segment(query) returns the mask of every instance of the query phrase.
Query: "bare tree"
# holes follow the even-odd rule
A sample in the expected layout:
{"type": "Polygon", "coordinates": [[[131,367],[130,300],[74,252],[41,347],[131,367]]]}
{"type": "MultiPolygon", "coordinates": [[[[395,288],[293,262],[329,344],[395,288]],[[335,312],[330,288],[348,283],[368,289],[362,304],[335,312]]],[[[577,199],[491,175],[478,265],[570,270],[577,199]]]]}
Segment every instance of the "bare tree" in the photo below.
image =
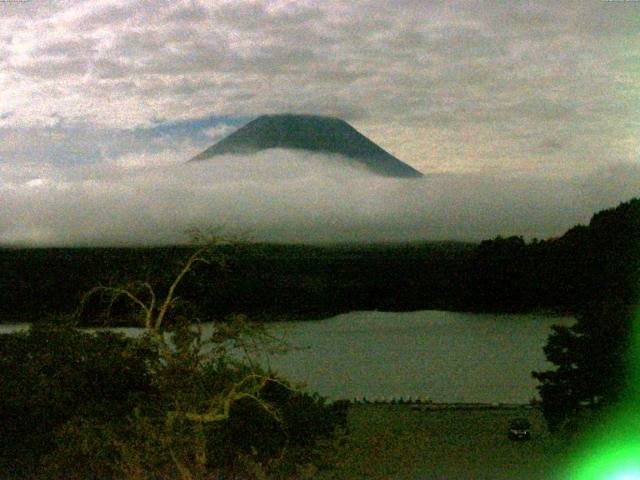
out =
{"type": "MultiPolygon", "coordinates": [[[[222,269],[226,266],[226,257],[218,248],[223,242],[217,237],[196,232],[191,233],[198,246],[183,263],[164,294],[160,295],[149,280],[128,282],[124,285],[95,286],[82,297],[80,312],[94,295],[107,295],[109,312],[117,300],[124,298],[137,308],[141,324],[157,347],[164,371],[178,370],[195,376],[204,363],[227,352],[229,341],[246,348],[245,336],[252,339],[252,346],[261,331],[239,317],[228,323],[215,322],[211,336],[206,340],[202,324],[172,325],[167,324],[170,314],[180,300],[177,294],[178,287],[198,264],[205,264],[222,269]]],[[[277,382],[289,389],[287,384],[259,371],[251,361],[247,372],[225,389],[209,392],[205,397],[192,394],[190,401],[183,401],[188,395],[179,395],[179,391],[174,390],[170,409],[165,413],[164,432],[173,432],[175,425],[189,425],[192,433],[191,451],[186,454],[173,447],[170,435],[162,441],[168,445],[172,460],[182,480],[193,480],[207,477],[207,436],[212,431],[204,426],[228,420],[233,403],[246,399],[253,401],[276,420],[281,420],[277,410],[262,398],[260,394],[268,382],[277,382]]],[[[133,459],[135,455],[125,454],[129,446],[119,441],[120,449],[124,456],[133,459]]],[[[140,472],[141,468],[135,465],[123,465],[128,472],[140,472]]],[[[140,475],[131,473],[131,478],[140,475]]]]}

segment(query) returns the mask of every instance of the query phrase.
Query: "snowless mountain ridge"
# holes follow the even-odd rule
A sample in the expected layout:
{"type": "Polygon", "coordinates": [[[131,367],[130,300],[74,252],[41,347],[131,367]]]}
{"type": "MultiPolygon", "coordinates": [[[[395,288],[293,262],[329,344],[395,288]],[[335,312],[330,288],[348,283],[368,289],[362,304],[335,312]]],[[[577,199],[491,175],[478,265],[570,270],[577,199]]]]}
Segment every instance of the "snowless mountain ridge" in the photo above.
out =
{"type": "Polygon", "coordinates": [[[402,162],[367,138],[346,122],[337,118],[325,116],[293,114],[261,115],[210,147],[190,160],[195,161],[210,160],[219,155],[234,155],[248,154],[270,149],[287,149],[330,154],[342,156],[346,160],[365,167],[370,171],[381,176],[408,178],[423,177],[422,173],[402,162]]]}

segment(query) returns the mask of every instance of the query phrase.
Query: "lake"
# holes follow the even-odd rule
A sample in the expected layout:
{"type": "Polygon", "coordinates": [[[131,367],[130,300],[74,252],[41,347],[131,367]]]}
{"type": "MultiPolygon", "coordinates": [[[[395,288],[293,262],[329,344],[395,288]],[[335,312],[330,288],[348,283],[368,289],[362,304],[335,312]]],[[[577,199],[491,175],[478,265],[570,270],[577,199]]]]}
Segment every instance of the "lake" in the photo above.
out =
{"type": "MultiPolygon", "coordinates": [[[[294,348],[282,355],[263,356],[260,361],[294,382],[304,382],[308,391],[315,391],[332,399],[349,398],[386,399],[405,397],[430,399],[436,402],[459,402],[524,403],[536,396],[535,381],[529,373],[533,370],[547,370],[550,366],[542,351],[553,324],[570,326],[575,320],[570,317],[535,315],[498,315],[435,311],[413,312],[353,312],[318,321],[275,323],[268,327],[274,335],[282,337],[294,348]]],[[[0,333],[28,327],[24,325],[0,325],[0,333]]],[[[134,335],[137,329],[119,329],[134,335]]]]}

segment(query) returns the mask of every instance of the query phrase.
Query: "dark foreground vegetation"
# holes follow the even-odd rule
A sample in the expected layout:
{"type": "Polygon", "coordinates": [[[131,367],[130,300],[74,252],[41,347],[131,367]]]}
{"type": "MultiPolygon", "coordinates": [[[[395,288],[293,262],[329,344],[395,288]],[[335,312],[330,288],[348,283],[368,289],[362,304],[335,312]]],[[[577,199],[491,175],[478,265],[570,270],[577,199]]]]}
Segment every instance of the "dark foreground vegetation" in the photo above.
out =
{"type": "MultiPolygon", "coordinates": [[[[562,238],[580,254],[583,262],[582,271],[591,272],[590,276],[578,277],[587,295],[575,307],[577,323],[570,327],[555,326],[544,350],[548,360],[554,365],[553,369],[543,372],[534,372],[533,376],[541,383],[538,388],[542,401],[542,410],[551,430],[579,430],[621,407],[637,412],[640,408],[640,338],[637,334],[640,317],[638,296],[640,284],[640,200],[634,200],[594,215],[588,227],[575,227],[562,238]]],[[[567,264],[558,263],[561,268],[567,264]]]]}
{"type": "Polygon", "coordinates": [[[124,284],[94,287],[83,297],[80,307],[88,306],[93,297],[107,297],[107,305],[116,306],[119,298],[132,305],[129,322],[137,322],[147,333],[138,339],[107,331],[92,333],[76,328],[78,316],[57,317],[55,323],[36,323],[27,331],[0,336],[0,471],[4,478],[95,479],[116,478],[126,480],[184,479],[189,480],[252,478],[304,478],[324,468],[331,458],[331,445],[346,424],[346,406],[339,402],[329,405],[320,397],[299,391],[283,379],[254,365],[250,353],[263,348],[283,347],[265,334],[259,325],[248,324],[240,317],[214,324],[212,333],[207,339],[193,321],[192,308],[175,294],[182,281],[191,275],[196,264],[223,265],[224,257],[207,245],[194,251],[180,266],[166,290],[159,290],[146,281],[129,281],[124,284]]]}
{"type": "Polygon", "coordinates": [[[152,338],[133,340],[111,332],[85,333],[71,327],[41,324],[22,334],[0,335],[0,468],[3,478],[86,479],[162,479],[255,478],[277,472],[276,478],[303,478],[305,472],[314,472],[323,466],[322,441],[328,442],[346,421],[346,408],[340,404],[327,405],[322,398],[294,390],[285,380],[232,361],[222,354],[203,361],[183,347],[166,362],[152,338]]]}
{"type": "MultiPolygon", "coordinates": [[[[200,319],[219,318],[240,313],[264,319],[317,318],[354,310],[379,310],[402,311],[428,309],[486,312],[524,312],[536,310],[579,313],[585,304],[601,298],[631,298],[640,254],[635,246],[640,200],[632,200],[616,208],[596,213],[588,226],[576,226],[558,238],[526,242],[520,237],[498,237],[475,245],[455,242],[350,246],[309,246],[254,244],[225,245],[218,247],[225,254],[227,262],[223,270],[201,266],[194,281],[181,286],[180,296],[197,306],[200,319]]],[[[166,248],[75,248],[51,249],[0,249],[0,322],[39,321],[49,315],[68,314],[76,308],[83,293],[97,284],[125,283],[134,279],[145,278],[160,288],[171,282],[167,272],[191,251],[186,247],[166,248]]],[[[85,323],[104,322],[97,308],[84,318],[85,323]]],[[[116,307],[111,322],[118,318],[116,307]]]]}

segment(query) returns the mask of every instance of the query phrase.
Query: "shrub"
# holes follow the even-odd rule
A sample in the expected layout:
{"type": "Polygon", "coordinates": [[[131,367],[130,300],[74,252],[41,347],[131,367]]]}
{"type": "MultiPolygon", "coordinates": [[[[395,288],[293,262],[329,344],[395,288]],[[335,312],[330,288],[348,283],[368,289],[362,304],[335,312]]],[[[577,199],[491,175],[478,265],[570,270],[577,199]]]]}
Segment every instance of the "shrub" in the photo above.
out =
{"type": "Polygon", "coordinates": [[[154,352],[144,346],[143,342],[130,340],[119,334],[108,332],[86,333],[68,326],[36,324],[29,331],[0,336],[0,447],[0,470],[18,474],[33,467],[42,456],[53,448],[55,432],[74,417],[101,419],[122,416],[156,392],[148,366],[154,358],[154,352]]]}
{"type": "Polygon", "coordinates": [[[211,262],[205,247],[189,257],[163,297],[156,293],[151,282],[131,282],[125,286],[98,286],[88,293],[83,304],[95,294],[105,295],[111,304],[124,297],[140,310],[132,313],[142,321],[147,333],[139,340],[108,332],[86,333],[68,326],[37,325],[27,332],[4,336],[0,344],[0,373],[3,379],[0,404],[3,466],[24,478],[37,474],[49,478],[95,478],[150,479],[180,478],[184,480],[211,478],[265,478],[268,473],[280,478],[315,471],[318,458],[315,444],[332,436],[338,427],[346,423],[346,405],[327,405],[322,397],[301,393],[282,380],[253,366],[247,359],[238,359],[234,353],[254,348],[260,341],[261,328],[237,318],[227,323],[212,323],[212,337],[205,339],[199,324],[192,325],[191,309],[175,296],[179,283],[197,262],[211,262]]]}

